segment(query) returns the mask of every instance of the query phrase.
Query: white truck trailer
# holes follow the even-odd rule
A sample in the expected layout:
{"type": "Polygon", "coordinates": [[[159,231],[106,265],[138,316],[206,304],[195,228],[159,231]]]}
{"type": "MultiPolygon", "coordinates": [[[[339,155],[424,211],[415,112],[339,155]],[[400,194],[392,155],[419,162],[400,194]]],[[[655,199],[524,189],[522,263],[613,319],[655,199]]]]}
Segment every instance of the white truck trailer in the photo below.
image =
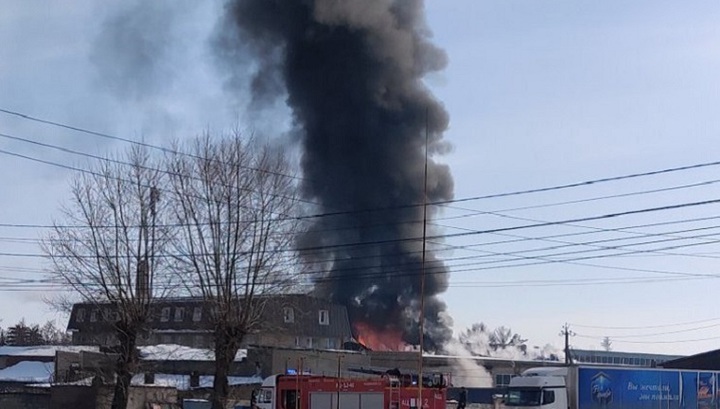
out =
{"type": "Polygon", "coordinates": [[[528,369],[519,376],[512,378],[508,387],[505,403],[508,408],[580,409],[720,409],[720,394],[718,390],[720,372],[650,368],[637,368],[617,366],[569,366],[565,367],[543,367],[528,369]]]}

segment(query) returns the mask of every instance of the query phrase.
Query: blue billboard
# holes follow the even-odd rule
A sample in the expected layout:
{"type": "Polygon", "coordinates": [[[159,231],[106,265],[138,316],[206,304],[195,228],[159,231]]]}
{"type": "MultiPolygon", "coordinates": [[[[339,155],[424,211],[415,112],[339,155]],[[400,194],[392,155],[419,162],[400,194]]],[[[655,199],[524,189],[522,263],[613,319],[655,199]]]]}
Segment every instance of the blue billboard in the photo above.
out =
{"type": "Polygon", "coordinates": [[[669,370],[590,368],[582,368],[578,369],[578,409],[720,409],[720,395],[718,391],[718,373],[712,372],[669,370]]]}

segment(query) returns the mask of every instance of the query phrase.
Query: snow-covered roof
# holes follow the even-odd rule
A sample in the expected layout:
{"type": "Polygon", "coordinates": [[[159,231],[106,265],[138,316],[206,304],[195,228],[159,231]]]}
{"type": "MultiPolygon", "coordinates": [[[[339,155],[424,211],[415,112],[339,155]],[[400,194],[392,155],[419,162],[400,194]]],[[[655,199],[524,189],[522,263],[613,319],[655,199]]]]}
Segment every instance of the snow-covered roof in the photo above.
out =
{"type": "Polygon", "coordinates": [[[99,351],[98,347],[88,346],[58,345],[47,345],[45,346],[4,346],[0,347],[0,356],[33,356],[54,357],[57,351],[75,352],[84,351],[99,351]]]}
{"type": "MultiPolygon", "coordinates": [[[[160,345],[144,346],[139,348],[141,359],[146,360],[160,360],[158,361],[173,360],[200,361],[214,361],[215,357],[213,350],[207,349],[193,348],[185,346],[172,344],[158,344],[160,345]]],[[[236,355],[235,361],[241,361],[247,357],[247,349],[240,349],[236,355]]]]}
{"type": "Polygon", "coordinates": [[[0,381],[13,382],[42,383],[47,383],[51,381],[54,373],[54,363],[50,362],[40,362],[22,361],[14,365],[1,370],[0,371],[0,381]]]}
{"type": "MultiPolygon", "coordinates": [[[[154,383],[151,385],[167,387],[173,387],[179,390],[190,390],[190,375],[168,374],[159,373],[154,375],[154,383]]],[[[230,386],[241,385],[262,384],[263,378],[254,376],[250,377],[245,377],[229,376],[228,381],[230,386]]],[[[213,386],[214,376],[210,375],[199,377],[199,387],[204,388],[209,388],[213,386]]],[[[144,385],[144,374],[140,373],[133,376],[131,383],[133,385],[144,385]]]]}

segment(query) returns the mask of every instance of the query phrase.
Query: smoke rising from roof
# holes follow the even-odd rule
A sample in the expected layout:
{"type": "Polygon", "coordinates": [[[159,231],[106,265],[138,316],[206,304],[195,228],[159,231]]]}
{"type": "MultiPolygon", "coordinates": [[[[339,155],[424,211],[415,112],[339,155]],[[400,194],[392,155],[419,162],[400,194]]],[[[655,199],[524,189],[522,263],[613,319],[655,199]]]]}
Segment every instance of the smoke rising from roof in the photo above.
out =
{"type": "MultiPolygon", "coordinates": [[[[226,19],[217,53],[228,63],[238,67],[238,75],[227,84],[240,84],[249,64],[253,69],[251,106],[261,107],[283,97],[293,112],[294,130],[302,142],[303,196],[320,204],[321,211],[346,213],[318,219],[298,244],[299,248],[322,247],[326,250],[308,252],[304,256],[330,271],[317,280],[315,291],[349,307],[352,321],[368,323],[380,331],[387,329],[402,330],[407,343],[418,344],[423,206],[407,206],[453,198],[453,182],[448,167],[429,160],[426,197],[424,185],[425,144],[427,132],[429,155],[445,152],[448,147],[441,137],[449,122],[447,113],[422,82],[423,76],[446,66],[446,55],[429,41],[430,33],[424,22],[423,0],[233,0],[226,5],[226,19]]],[[[431,251],[427,253],[428,272],[425,283],[426,348],[439,349],[451,337],[450,320],[438,295],[447,289],[447,270],[431,251]]],[[[430,206],[429,217],[436,211],[430,206]]]]}

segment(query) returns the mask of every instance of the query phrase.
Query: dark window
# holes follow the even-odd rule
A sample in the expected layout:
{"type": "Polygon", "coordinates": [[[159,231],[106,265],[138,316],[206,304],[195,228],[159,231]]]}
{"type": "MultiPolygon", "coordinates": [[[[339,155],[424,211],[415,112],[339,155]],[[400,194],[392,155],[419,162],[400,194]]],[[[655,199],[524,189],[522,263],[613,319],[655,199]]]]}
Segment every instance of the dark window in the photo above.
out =
{"type": "Polygon", "coordinates": [[[284,403],[283,407],[286,409],[292,409],[300,406],[296,401],[300,399],[299,398],[296,390],[282,390],[282,403],[284,403]]]}
{"type": "Polygon", "coordinates": [[[329,325],[329,311],[327,310],[320,310],[319,313],[319,324],[322,325],[329,325]]]}
{"type": "Polygon", "coordinates": [[[505,406],[539,406],[541,401],[541,397],[542,397],[540,389],[509,389],[507,393],[505,402],[505,406]]]}
{"type": "Polygon", "coordinates": [[[185,308],[183,307],[177,307],[175,308],[174,321],[176,322],[180,322],[184,320],[185,310],[185,308]]]}
{"type": "Polygon", "coordinates": [[[98,310],[96,309],[92,309],[90,315],[90,321],[92,322],[96,322],[98,319],[98,310]]]}
{"type": "Polygon", "coordinates": [[[170,317],[171,308],[169,307],[163,307],[161,311],[161,322],[165,322],[169,321],[170,317]]]}
{"type": "Polygon", "coordinates": [[[85,311],[83,308],[79,308],[77,311],[77,313],[76,318],[77,322],[83,322],[85,319],[85,311]]]}
{"type": "Polygon", "coordinates": [[[283,310],[283,318],[285,323],[293,323],[294,321],[294,309],[291,307],[285,307],[283,310]]]}
{"type": "Polygon", "coordinates": [[[545,405],[550,404],[555,402],[555,392],[551,390],[544,390],[543,393],[543,399],[542,404],[545,405]]]}
{"type": "Polygon", "coordinates": [[[505,387],[509,385],[510,381],[514,376],[515,375],[505,374],[496,374],[495,377],[495,386],[498,387],[505,387]]]}
{"type": "Polygon", "coordinates": [[[202,307],[201,307],[197,306],[199,307],[194,307],[193,314],[193,320],[194,322],[198,322],[201,321],[202,317],[202,307]]]}

